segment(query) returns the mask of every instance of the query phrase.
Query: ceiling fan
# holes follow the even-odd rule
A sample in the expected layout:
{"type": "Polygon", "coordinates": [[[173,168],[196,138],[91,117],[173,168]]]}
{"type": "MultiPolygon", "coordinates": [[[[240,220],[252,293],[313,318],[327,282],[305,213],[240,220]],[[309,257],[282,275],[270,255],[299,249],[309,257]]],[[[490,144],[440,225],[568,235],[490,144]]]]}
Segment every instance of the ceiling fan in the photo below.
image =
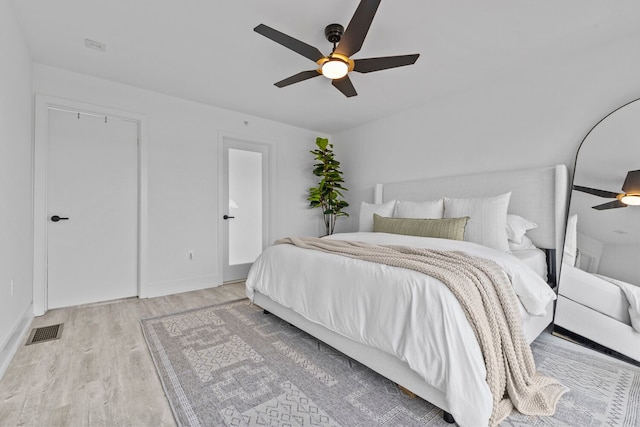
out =
{"type": "Polygon", "coordinates": [[[572,189],[605,198],[613,198],[617,200],[595,206],[592,209],[601,210],[625,207],[629,205],[640,205],[640,170],[636,170],[628,172],[622,188],[623,193],[617,193],[609,191],[574,185],[572,189]]]}
{"type": "Polygon", "coordinates": [[[284,46],[317,63],[320,68],[313,70],[303,71],[274,84],[280,88],[322,75],[332,80],[332,85],[347,97],[357,96],[357,92],[347,74],[352,71],[366,73],[414,64],[420,54],[360,59],[353,60],[349,58],[360,50],[364,41],[381,0],[361,0],[361,1],[346,29],[340,24],[331,24],[325,27],[325,35],[328,41],[333,44],[333,50],[329,55],[325,56],[316,48],[265,25],[261,24],[254,28],[256,32],[284,46]]]}

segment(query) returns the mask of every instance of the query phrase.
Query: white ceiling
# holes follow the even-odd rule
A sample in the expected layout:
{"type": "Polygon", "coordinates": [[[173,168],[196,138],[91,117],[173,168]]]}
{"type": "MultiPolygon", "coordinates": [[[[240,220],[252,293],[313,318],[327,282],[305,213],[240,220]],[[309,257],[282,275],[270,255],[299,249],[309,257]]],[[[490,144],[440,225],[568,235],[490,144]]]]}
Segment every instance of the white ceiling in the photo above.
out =
{"type": "Polygon", "coordinates": [[[347,26],[359,0],[228,0],[12,0],[13,7],[35,61],[143,88],[267,118],[313,130],[330,133],[349,128],[438,98],[473,85],[587,51],[639,32],[640,2],[636,0],[429,0],[383,0],[362,49],[354,58],[421,53],[416,65],[366,74],[350,73],[359,96],[347,99],[322,76],[281,89],[272,84],[299,71],[315,69],[315,63],[252,31],[256,25],[263,23],[329,53],[331,46],[324,37],[324,26],[334,22],[347,26]],[[83,43],[86,38],[106,43],[106,53],[87,49],[83,43]]]}

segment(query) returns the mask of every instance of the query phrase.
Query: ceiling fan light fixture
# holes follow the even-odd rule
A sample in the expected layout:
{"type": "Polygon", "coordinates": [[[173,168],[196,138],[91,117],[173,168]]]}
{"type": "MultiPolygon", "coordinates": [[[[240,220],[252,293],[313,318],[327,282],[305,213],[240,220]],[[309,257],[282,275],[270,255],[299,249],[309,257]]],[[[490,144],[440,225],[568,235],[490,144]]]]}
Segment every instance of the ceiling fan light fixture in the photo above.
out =
{"type": "Polygon", "coordinates": [[[349,64],[341,59],[337,58],[329,58],[329,60],[323,63],[321,67],[321,71],[324,76],[330,79],[338,79],[342,78],[348,74],[349,70],[349,64]]]}
{"type": "Polygon", "coordinates": [[[637,206],[640,205],[640,195],[630,194],[624,194],[620,199],[621,202],[626,204],[627,205],[637,206]]]}

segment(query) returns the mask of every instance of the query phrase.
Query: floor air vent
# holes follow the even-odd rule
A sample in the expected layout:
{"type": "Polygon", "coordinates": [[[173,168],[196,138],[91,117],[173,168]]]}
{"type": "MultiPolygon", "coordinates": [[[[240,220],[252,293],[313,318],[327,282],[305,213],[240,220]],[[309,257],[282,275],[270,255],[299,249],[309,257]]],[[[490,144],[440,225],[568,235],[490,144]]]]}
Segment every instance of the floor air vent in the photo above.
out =
{"type": "Polygon", "coordinates": [[[26,345],[29,345],[47,341],[55,340],[61,338],[63,327],[63,323],[54,325],[36,328],[32,330],[27,341],[26,345]]]}

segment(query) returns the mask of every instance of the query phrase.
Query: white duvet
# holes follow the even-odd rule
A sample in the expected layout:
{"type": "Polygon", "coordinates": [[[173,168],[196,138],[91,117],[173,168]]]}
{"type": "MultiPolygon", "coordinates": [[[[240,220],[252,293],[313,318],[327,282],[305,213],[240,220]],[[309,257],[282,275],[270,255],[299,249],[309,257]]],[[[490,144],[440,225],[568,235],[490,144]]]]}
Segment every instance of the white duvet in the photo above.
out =
{"type": "MultiPolygon", "coordinates": [[[[480,349],[471,327],[455,297],[441,281],[418,272],[296,247],[292,245],[276,245],[266,249],[258,258],[250,270],[246,283],[248,297],[252,300],[255,290],[308,319],[353,340],[385,351],[404,361],[429,384],[446,394],[449,411],[460,426],[486,426],[492,411],[492,400],[486,381],[486,371],[480,349]]],[[[531,315],[543,315],[547,305],[556,295],[534,271],[512,255],[468,242],[380,233],[360,233],[337,234],[326,238],[357,241],[388,245],[399,245],[447,250],[458,250],[494,261],[504,269],[522,303],[521,311],[523,319],[531,315]]]]}

